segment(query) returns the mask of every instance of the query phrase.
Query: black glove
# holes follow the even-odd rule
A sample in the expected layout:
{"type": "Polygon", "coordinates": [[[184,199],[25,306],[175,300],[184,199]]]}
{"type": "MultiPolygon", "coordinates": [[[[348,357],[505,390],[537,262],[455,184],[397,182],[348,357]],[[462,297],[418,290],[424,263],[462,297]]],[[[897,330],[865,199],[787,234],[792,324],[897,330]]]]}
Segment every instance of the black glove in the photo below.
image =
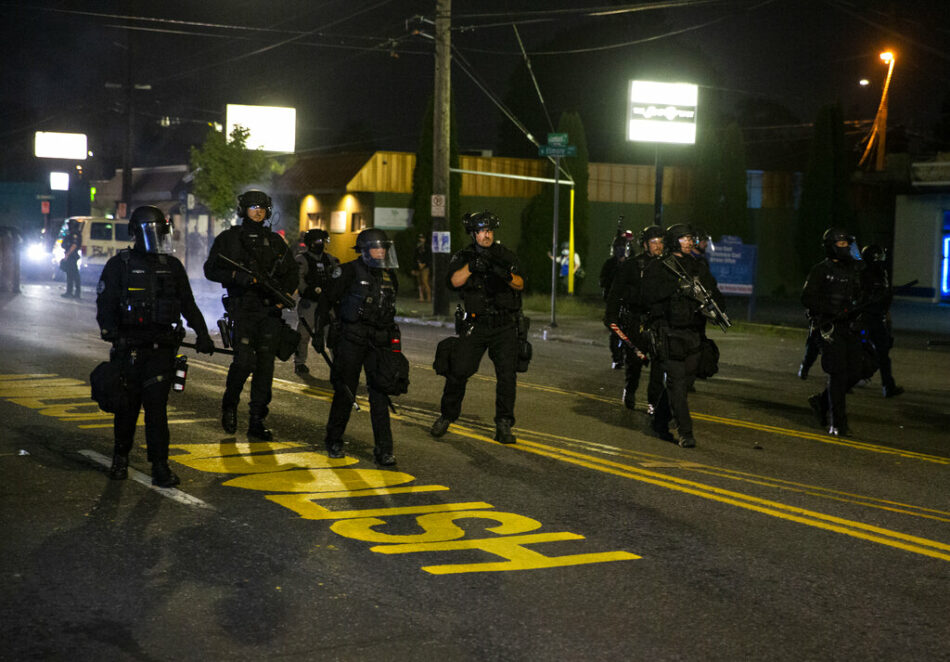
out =
{"type": "Polygon", "coordinates": [[[497,262],[493,262],[491,266],[491,273],[492,273],[499,278],[507,282],[513,281],[512,280],[511,266],[503,264],[497,262]]]}
{"type": "Polygon", "coordinates": [[[245,272],[241,271],[234,272],[233,282],[241,287],[248,287],[254,283],[255,279],[251,275],[245,272]]]}
{"type": "Polygon", "coordinates": [[[483,274],[487,273],[491,270],[492,266],[491,262],[487,256],[476,253],[469,262],[469,268],[472,273],[479,273],[483,274]]]}
{"type": "Polygon", "coordinates": [[[322,328],[315,331],[311,338],[311,345],[315,351],[321,354],[325,353],[325,345],[324,332],[322,328]]]}
{"type": "Polygon", "coordinates": [[[206,333],[197,337],[195,345],[196,352],[211,355],[213,354],[215,347],[213,339],[206,333]]]}

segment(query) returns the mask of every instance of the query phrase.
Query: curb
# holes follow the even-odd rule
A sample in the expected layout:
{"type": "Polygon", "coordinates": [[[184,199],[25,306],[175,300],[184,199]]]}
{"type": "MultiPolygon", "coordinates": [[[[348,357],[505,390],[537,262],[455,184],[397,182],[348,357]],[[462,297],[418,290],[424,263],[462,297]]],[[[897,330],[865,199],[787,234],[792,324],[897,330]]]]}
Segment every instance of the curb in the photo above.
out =
{"type": "MultiPolygon", "coordinates": [[[[562,342],[576,344],[583,344],[593,346],[600,344],[596,341],[589,338],[565,334],[563,335],[553,330],[549,327],[542,327],[541,329],[532,331],[529,335],[531,339],[545,341],[562,342]]],[[[403,316],[395,316],[395,321],[400,324],[406,324],[410,325],[452,329],[454,333],[454,321],[451,322],[439,319],[432,319],[403,316]]]]}

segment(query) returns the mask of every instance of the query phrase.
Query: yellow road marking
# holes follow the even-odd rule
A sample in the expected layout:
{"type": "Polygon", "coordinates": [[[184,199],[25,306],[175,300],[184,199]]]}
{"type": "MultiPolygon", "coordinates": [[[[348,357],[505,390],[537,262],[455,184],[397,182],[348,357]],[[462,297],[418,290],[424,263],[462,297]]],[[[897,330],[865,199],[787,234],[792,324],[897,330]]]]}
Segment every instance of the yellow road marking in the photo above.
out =
{"type": "MultiPolygon", "coordinates": [[[[884,528],[830,515],[663,474],[630,465],[532,441],[522,439],[510,448],[674,490],[795,522],[950,562],[950,545],[884,528]]],[[[830,443],[944,464],[950,463],[950,459],[898,450],[861,442],[846,442],[830,437],[720,417],[696,414],[696,418],[722,424],[830,443]]],[[[862,502],[853,501],[839,493],[836,500],[944,521],[940,515],[950,515],[941,511],[931,511],[935,516],[912,511],[917,507],[864,497],[862,502]]],[[[466,437],[495,444],[492,438],[456,421],[452,424],[451,432],[466,437]]],[[[540,390],[612,402],[613,400],[600,396],[550,387],[536,386],[540,390]]],[[[304,393],[309,387],[284,380],[274,380],[282,382],[282,389],[324,399],[322,395],[304,393]]],[[[402,406],[401,411],[408,415],[398,416],[396,420],[418,418],[427,413],[402,406]]],[[[592,443],[546,433],[531,433],[583,446],[592,443]]],[[[834,492],[809,486],[800,486],[822,492],[834,492]]]]}

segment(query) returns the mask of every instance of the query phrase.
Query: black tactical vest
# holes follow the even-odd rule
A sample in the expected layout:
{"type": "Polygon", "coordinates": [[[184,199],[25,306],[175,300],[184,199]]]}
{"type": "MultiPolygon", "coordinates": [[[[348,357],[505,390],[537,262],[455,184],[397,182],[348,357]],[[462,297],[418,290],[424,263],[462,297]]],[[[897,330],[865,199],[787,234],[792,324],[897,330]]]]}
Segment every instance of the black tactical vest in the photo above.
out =
{"type": "Polygon", "coordinates": [[[150,256],[137,251],[126,249],[119,252],[124,266],[120,302],[120,325],[126,327],[170,326],[179,323],[181,310],[178,284],[170,264],[164,255],[150,256]]]}
{"type": "Polygon", "coordinates": [[[328,257],[324,254],[318,259],[312,254],[308,252],[302,254],[307,262],[308,268],[304,280],[307,286],[300,293],[302,297],[313,300],[318,300],[321,292],[326,288],[335,266],[328,257]]]}
{"type": "Polygon", "coordinates": [[[340,302],[339,312],[342,320],[347,323],[363,323],[379,328],[385,328],[393,324],[396,310],[395,303],[395,290],[390,273],[386,270],[369,268],[358,259],[353,262],[354,280],[340,302]]]}

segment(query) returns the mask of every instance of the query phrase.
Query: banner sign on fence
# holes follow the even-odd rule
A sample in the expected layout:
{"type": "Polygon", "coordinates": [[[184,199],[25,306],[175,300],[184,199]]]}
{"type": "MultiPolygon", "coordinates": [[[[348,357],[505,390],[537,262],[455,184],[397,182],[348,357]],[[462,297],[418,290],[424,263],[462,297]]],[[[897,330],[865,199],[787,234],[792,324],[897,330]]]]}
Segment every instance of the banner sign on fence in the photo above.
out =
{"type": "Polygon", "coordinates": [[[715,251],[707,251],[710,269],[718,284],[720,290],[723,294],[730,295],[752,296],[755,281],[757,245],[743,244],[741,237],[724,235],[715,244],[715,251]]]}

